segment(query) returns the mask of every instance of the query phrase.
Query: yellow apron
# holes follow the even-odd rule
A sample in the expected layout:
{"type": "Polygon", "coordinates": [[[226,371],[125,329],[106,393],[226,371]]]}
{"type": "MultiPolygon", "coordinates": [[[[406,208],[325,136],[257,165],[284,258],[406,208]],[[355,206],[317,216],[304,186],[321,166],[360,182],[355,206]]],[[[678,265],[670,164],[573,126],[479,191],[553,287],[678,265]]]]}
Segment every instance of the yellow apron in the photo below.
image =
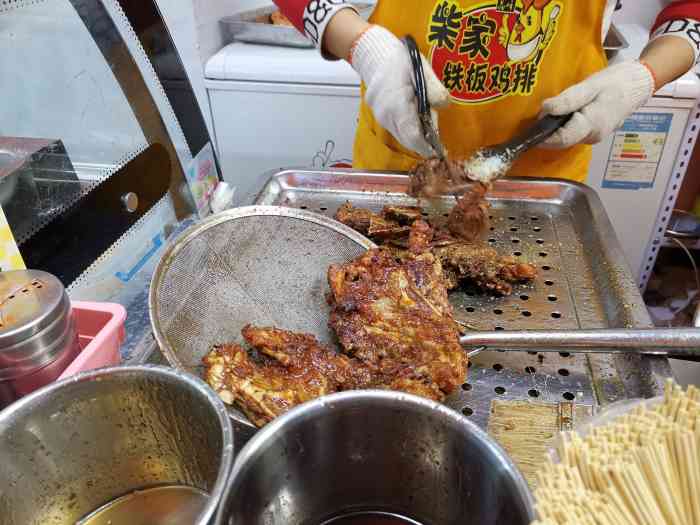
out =
{"type": "MultiPolygon", "coordinates": [[[[541,109],[542,101],[581,81],[607,64],[601,41],[601,27],[606,0],[492,0],[488,1],[418,0],[380,0],[370,21],[387,28],[399,37],[409,34],[413,35],[438,76],[451,93],[452,104],[440,112],[440,135],[451,156],[456,158],[467,157],[479,148],[508,140],[533,122],[541,109]]],[[[370,108],[362,101],[354,152],[354,166],[361,169],[410,170],[419,158],[404,148],[375,121],[370,108]]],[[[556,177],[580,181],[585,180],[591,155],[591,146],[579,145],[565,150],[547,150],[536,148],[524,154],[515,164],[509,174],[516,176],[556,177]]]]}

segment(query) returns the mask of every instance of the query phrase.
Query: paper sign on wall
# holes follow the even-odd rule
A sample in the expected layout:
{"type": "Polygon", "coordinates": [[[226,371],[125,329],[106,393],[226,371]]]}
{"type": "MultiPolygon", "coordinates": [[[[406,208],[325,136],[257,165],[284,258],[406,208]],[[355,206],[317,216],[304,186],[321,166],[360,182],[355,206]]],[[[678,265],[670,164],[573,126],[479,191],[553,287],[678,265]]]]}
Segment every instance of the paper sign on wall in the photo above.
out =
{"type": "Polygon", "coordinates": [[[673,113],[635,113],[627,119],[622,127],[615,134],[602,184],[602,188],[635,190],[653,187],[666,142],[669,134],[673,117],[673,113]]]}

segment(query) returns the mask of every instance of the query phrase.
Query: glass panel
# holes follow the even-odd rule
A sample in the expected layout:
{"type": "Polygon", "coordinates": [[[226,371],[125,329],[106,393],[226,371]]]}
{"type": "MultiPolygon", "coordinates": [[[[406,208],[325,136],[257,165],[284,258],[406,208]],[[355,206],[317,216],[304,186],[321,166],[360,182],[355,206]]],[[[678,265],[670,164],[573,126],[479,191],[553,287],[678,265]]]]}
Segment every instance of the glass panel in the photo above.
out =
{"type": "Polygon", "coordinates": [[[36,231],[99,182],[117,171],[132,154],[147,147],[147,142],[130,106],[105,59],[71,3],[65,0],[51,0],[39,3],[18,2],[14,8],[0,15],[0,93],[4,102],[0,106],[0,199],[18,243],[22,244],[36,231]]]}
{"type": "MultiPolygon", "coordinates": [[[[186,144],[177,151],[167,130],[180,129],[159,80],[155,75],[120,4],[114,0],[17,0],[0,4],[0,204],[26,262],[36,268],[52,271],[69,284],[132,226],[169,191],[176,214],[181,217],[191,213],[191,199],[182,167],[192,155],[186,144]]],[[[164,25],[159,25],[160,38],[169,39],[164,25]]],[[[6,268],[0,245],[0,270],[6,268]]]]}
{"type": "Polygon", "coordinates": [[[61,139],[81,178],[94,180],[111,172],[127,154],[146,145],[144,136],[132,111],[111,70],[72,5],[64,0],[51,0],[17,9],[2,15],[1,45],[4,52],[0,55],[0,92],[7,103],[0,106],[0,131],[7,136],[61,139]]]}

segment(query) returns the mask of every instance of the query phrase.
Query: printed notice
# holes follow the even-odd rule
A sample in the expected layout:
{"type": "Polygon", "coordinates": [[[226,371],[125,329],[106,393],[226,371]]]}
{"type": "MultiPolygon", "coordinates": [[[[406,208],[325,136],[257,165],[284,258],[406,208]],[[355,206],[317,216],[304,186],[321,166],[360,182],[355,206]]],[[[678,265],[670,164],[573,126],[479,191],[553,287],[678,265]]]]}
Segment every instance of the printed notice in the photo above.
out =
{"type": "Polygon", "coordinates": [[[615,134],[602,186],[603,188],[636,190],[653,187],[673,117],[673,113],[636,113],[629,117],[621,128],[615,134]]]}
{"type": "Polygon", "coordinates": [[[205,147],[201,150],[191,162],[186,172],[186,177],[199,214],[200,218],[206,217],[210,212],[209,201],[218,183],[218,178],[213,149],[211,143],[207,143],[205,147]]]}

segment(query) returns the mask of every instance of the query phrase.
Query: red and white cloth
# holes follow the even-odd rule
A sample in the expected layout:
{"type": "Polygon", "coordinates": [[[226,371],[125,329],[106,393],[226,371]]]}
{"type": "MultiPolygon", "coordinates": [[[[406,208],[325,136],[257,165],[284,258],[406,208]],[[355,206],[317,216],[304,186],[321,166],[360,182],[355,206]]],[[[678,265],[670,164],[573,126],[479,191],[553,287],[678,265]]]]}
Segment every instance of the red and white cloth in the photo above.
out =
{"type": "MultiPolygon", "coordinates": [[[[345,0],[273,0],[279,9],[290,19],[297,29],[311,39],[320,48],[324,32],[330,20],[340,9],[355,8],[345,0]]],[[[652,39],[667,35],[671,35],[686,39],[693,46],[697,59],[700,54],[700,0],[679,0],[672,3],[661,11],[651,31],[652,39]]]]}
{"type": "Polygon", "coordinates": [[[304,34],[314,42],[318,48],[320,47],[326,27],[331,18],[341,9],[351,9],[356,10],[353,6],[344,0],[274,0],[279,9],[285,14],[298,30],[304,34]]]}
{"type": "MultiPolygon", "coordinates": [[[[559,115],[574,113],[570,122],[546,141],[545,147],[561,149],[580,143],[596,143],[620,126],[628,116],[649,100],[655,89],[654,75],[648,67],[635,60],[608,67],[543,103],[543,113],[559,115]]],[[[375,26],[360,36],[353,47],[351,61],[367,87],[365,99],[380,124],[386,129],[405,147],[425,157],[431,156],[433,152],[423,136],[417,114],[409,59],[400,41],[386,29],[375,26]]],[[[332,17],[340,10],[354,7],[343,0],[274,0],[277,5],[299,30],[321,47],[325,30],[332,17]]],[[[697,62],[700,52],[700,0],[678,0],[661,11],[652,29],[651,39],[672,36],[684,39],[691,45],[697,62]]],[[[448,102],[449,95],[428,66],[428,94],[434,107],[440,107],[448,102]]]]}
{"type": "Polygon", "coordinates": [[[651,40],[666,36],[673,36],[681,38],[687,41],[694,50],[696,64],[700,56],[700,0],[681,0],[671,4],[662,11],[657,18],[651,30],[651,40]]]}

